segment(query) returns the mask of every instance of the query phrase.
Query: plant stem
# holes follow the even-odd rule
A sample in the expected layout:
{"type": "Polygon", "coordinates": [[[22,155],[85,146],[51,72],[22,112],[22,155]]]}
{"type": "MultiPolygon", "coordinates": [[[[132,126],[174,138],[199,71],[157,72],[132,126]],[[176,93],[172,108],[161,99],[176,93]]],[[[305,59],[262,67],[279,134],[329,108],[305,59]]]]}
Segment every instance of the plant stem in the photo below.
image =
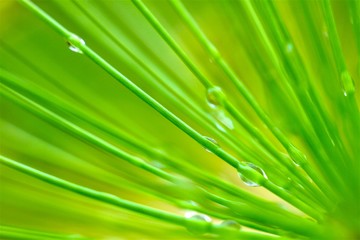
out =
{"type": "MultiPolygon", "coordinates": [[[[102,192],[73,183],[40,171],[15,161],[4,156],[0,155],[0,162],[5,165],[11,168],[55,186],[59,187],[95,200],[132,211],[138,213],[163,221],[177,225],[184,226],[190,224],[194,224],[195,227],[198,226],[196,221],[186,221],[186,218],[177,215],[129,201],[120,198],[114,195],[108,193],[102,192]]],[[[283,239],[285,238],[265,235],[258,233],[242,232],[234,233],[243,239],[283,239]]],[[[209,226],[209,230],[214,233],[221,233],[224,227],[210,224],[209,226]]]]}
{"type": "MultiPolygon", "coordinates": [[[[68,31],[42,10],[30,1],[26,0],[18,0],[21,2],[33,12],[68,40],[72,44],[113,77],[154,109],[204,147],[212,152],[239,171],[243,171],[244,176],[251,180],[255,177],[260,180],[259,175],[256,171],[240,164],[238,160],[226,152],[207,138],[200,134],[154,99],[122,74],[90,48],[85,43],[82,39],[68,31]]],[[[297,199],[293,196],[288,194],[283,190],[268,180],[262,179],[264,182],[264,187],[300,209],[316,219],[320,221],[322,217],[314,210],[297,199]]],[[[247,91],[246,95],[252,103],[255,103],[255,99],[247,91]]],[[[266,119],[270,125],[270,121],[258,107],[257,110],[266,119]]],[[[280,134],[279,136],[284,137],[279,130],[272,125],[274,131],[280,134]]],[[[299,158],[299,154],[291,155],[296,158],[296,161],[303,159],[299,158]]],[[[292,145],[288,145],[288,150],[294,150],[292,145]]],[[[232,76],[235,77],[229,68],[227,69],[232,76]]],[[[140,165],[146,166],[143,162],[139,162],[140,165]]],[[[243,90],[247,90],[244,87],[243,90]]]]}

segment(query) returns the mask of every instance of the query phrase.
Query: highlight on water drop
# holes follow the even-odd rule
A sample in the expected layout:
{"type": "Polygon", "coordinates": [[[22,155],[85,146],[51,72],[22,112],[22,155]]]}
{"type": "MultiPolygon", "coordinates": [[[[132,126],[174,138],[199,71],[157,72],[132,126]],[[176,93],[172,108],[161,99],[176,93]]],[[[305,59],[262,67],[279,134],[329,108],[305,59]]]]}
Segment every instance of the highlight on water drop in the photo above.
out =
{"type": "Polygon", "coordinates": [[[207,103],[210,107],[211,108],[215,108],[222,107],[224,104],[225,98],[226,98],[224,93],[222,89],[220,87],[216,86],[215,86],[208,89],[207,90],[206,97],[207,103]]]}
{"type": "Polygon", "coordinates": [[[218,146],[220,145],[218,143],[215,139],[205,136],[205,138],[213,143],[218,146]]]}
{"type": "Polygon", "coordinates": [[[221,226],[229,228],[236,230],[240,230],[241,226],[239,223],[233,220],[225,220],[221,222],[220,225],[221,226]]]}
{"type": "Polygon", "coordinates": [[[221,228],[221,230],[219,232],[221,239],[231,240],[229,239],[236,239],[237,236],[236,236],[239,231],[240,231],[241,227],[241,225],[237,222],[233,220],[223,220],[218,226],[222,227],[221,228]]]}
{"type": "Polygon", "coordinates": [[[217,121],[215,124],[217,128],[221,131],[226,132],[226,129],[233,130],[234,128],[234,124],[232,120],[231,119],[222,108],[217,108],[212,111],[212,115],[217,121]]]}
{"type": "Polygon", "coordinates": [[[306,155],[297,148],[295,146],[291,145],[290,144],[287,151],[289,156],[292,160],[295,166],[300,167],[307,163],[307,159],[306,155]]]}
{"type": "MultiPolygon", "coordinates": [[[[220,146],[216,140],[212,138],[205,136],[206,139],[214,144],[218,147],[220,147],[220,146]]],[[[207,149],[205,149],[206,151],[211,152],[211,150],[207,149]]]]}
{"type": "Polygon", "coordinates": [[[72,51],[76,53],[78,53],[82,54],[81,46],[84,46],[86,44],[84,40],[78,36],[74,34],[73,34],[68,38],[67,45],[68,43],[68,48],[72,51]]]}
{"type": "MultiPolygon", "coordinates": [[[[264,171],[264,170],[252,163],[247,162],[243,162],[242,164],[256,171],[262,175],[265,179],[269,179],[264,171]]],[[[241,179],[244,183],[246,185],[252,187],[259,187],[260,185],[254,181],[249,179],[246,177],[239,171],[239,175],[241,179]]]]}
{"type": "Polygon", "coordinates": [[[186,212],[185,215],[186,220],[185,225],[186,229],[191,233],[195,235],[202,235],[208,232],[210,228],[211,224],[211,218],[208,216],[204,214],[200,214],[196,212],[190,211],[188,212],[186,212]]]}

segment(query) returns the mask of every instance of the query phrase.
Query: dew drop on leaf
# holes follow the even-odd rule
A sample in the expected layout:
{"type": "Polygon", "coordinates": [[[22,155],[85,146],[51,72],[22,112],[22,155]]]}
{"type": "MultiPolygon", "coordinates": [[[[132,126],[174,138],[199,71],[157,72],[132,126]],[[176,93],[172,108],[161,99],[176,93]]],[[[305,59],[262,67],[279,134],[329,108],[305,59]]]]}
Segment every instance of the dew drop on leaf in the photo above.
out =
{"type": "Polygon", "coordinates": [[[225,220],[218,225],[222,227],[223,227],[219,233],[221,237],[221,239],[227,239],[225,240],[235,239],[238,237],[236,236],[238,232],[241,228],[241,225],[237,222],[233,220],[225,220]]]}
{"type": "Polygon", "coordinates": [[[67,45],[68,43],[68,48],[72,51],[76,53],[80,53],[81,54],[83,53],[80,48],[81,46],[85,45],[85,41],[81,38],[78,36],[74,34],[73,34],[68,38],[67,45]]]}
{"type": "Polygon", "coordinates": [[[210,107],[211,108],[217,108],[223,106],[225,100],[225,96],[221,88],[217,86],[215,86],[208,89],[206,95],[207,103],[210,107]]]}
{"type": "MultiPolygon", "coordinates": [[[[239,175],[241,179],[244,183],[245,185],[253,187],[256,187],[260,186],[260,185],[247,178],[240,172],[239,171],[239,175]]],[[[252,163],[244,162],[243,164],[248,166],[249,167],[253,169],[259,173],[265,178],[267,179],[267,176],[263,170],[259,167],[252,163]]]]}
{"type": "Polygon", "coordinates": [[[221,226],[237,230],[240,230],[241,226],[239,223],[233,220],[225,220],[221,222],[220,225],[221,226]]]}
{"type": "Polygon", "coordinates": [[[232,130],[234,129],[234,125],[233,122],[229,116],[228,117],[226,113],[223,109],[219,108],[217,109],[215,109],[212,113],[213,117],[220,123],[216,123],[217,128],[222,131],[224,132],[226,131],[222,126],[226,127],[227,129],[232,130]]]}
{"type": "Polygon", "coordinates": [[[211,218],[208,216],[203,214],[199,214],[195,212],[189,212],[185,214],[186,220],[185,225],[187,230],[191,233],[195,235],[201,235],[207,233],[210,227],[211,223],[211,218]]]}
{"type": "MultiPolygon", "coordinates": [[[[206,139],[214,144],[218,147],[220,147],[220,146],[216,140],[212,138],[205,136],[206,139]]],[[[206,151],[211,152],[209,149],[206,149],[206,151]]]]}

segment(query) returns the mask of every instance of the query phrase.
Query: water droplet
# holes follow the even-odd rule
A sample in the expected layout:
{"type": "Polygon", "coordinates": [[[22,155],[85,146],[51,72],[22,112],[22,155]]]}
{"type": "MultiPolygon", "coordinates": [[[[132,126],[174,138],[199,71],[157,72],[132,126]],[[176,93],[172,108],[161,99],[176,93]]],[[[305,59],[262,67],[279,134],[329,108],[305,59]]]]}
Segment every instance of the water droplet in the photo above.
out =
{"type": "Polygon", "coordinates": [[[220,87],[216,86],[215,86],[208,89],[207,92],[206,96],[208,105],[212,108],[216,108],[224,105],[224,102],[226,98],[224,93],[220,87]]]}
{"type": "Polygon", "coordinates": [[[341,82],[343,90],[344,96],[348,97],[347,96],[354,93],[355,91],[355,85],[354,81],[350,75],[348,71],[343,71],[341,75],[341,82]]]}
{"type": "Polygon", "coordinates": [[[238,230],[240,230],[241,226],[239,223],[233,220],[225,220],[219,225],[222,226],[233,229],[238,230]]]}
{"type": "Polygon", "coordinates": [[[230,117],[228,117],[225,111],[221,108],[217,108],[212,111],[212,113],[213,117],[221,124],[216,123],[216,126],[222,131],[226,131],[221,125],[226,127],[228,129],[232,130],[234,129],[234,125],[233,122],[230,117]],[[220,125],[220,128],[219,127],[218,125],[220,125]]]}
{"type": "Polygon", "coordinates": [[[291,43],[287,43],[286,48],[286,52],[289,53],[293,52],[294,48],[293,44],[291,43]]]}
{"type": "Polygon", "coordinates": [[[211,223],[211,218],[206,215],[202,214],[199,214],[195,212],[189,212],[185,213],[186,220],[185,225],[188,231],[193,234],[197,235],[201,235],[207,233],[210,227],[211,223]]]}
{"type": "Polygon", "coordinates": [[[215,123],[216,128],[225,133],[228,131],[220,124],[221,123],[216,122],[215,123]]]}
{"type": "Polygon", "coordinates": [[[252,163],[247,162],[243,162],[240,166],[239,164],[239,175],[241,179],[244,183],[245,185],[253,187],[256,187],[261,186],[257,183],[261,180],[260,178],[255,181],[249,179],[242,174],[241,171],[246,171],[250,174],[252,174],[254,178],[258,177],[257,175],[253,174],[252,173],[251,169],[256,171],[256,172],[260,173],[263,178],[268,179],[268,178],[264,171],[259,167],[252,163]]]}
{"type": "MultiPolygon", "coordinates": [[[[214,144],[218,147],[220,147],[220,146],[217,141],[212,138],[205,136],[206,139],[214,144]]],[[[209,149],[206,149],[206,151],[211,152],[209,149]]]]}
{"type": "Polygon", "coordinates": [[[186,211],[184,215],[186,219],[187,218],[190,218],[198,213],[194,211],[186,211]]]}
{"type": "Polygon", "coordinates": [[[233,122],[230,117],[228,117],[223,107],[226,100],[226,97],[224,93],[220,87],[216,86],[215,86],[208,89],[206,97],[207,97],[207,102],[211,109],[212,109],[211,114],[219,123],[215,123],[216,127],[221,131],[226,132],[226,129],[222,127],[224,126],[228,129],[233,130],[234,126],[233,122]]]}
{"type": "Polygon", "coordinates": [[[298,164],[294,161],[293,160],[287,153],[280,153],[282,156],[284,160],[285,158],[286,162],[289,162],[287,163],[292,164],[296,167],[299,167],[299,164],[298,164]]]}
{"type": "Polygon", "coordinates": [[[85,41],[81,38],[78,36],[74,34],[72,34],[68,39],[67,43],[70,50],[74,52],[82,54],[83,52],[81,50],[81,46],[83,46],[85,45],[85,41]]]}
{"type": "Polygon", "coordinates": [[[205,138],[213,143],[218,146],[219,146],[219,145],[215,139],[214,141],[214,139],[209,137],[205,137],[205,138]]]}
{"type": "Polygon", "coordinates": [[[295,146],[291,145],[290,145],[288,149],[288,153],[290,157],[293,161],[296,166],[303,166],[306,162],[307,164],[307,159],[304,153],[303,153],[298,149],[295,146]]]}
{"type": "Polygon", "coordinates": [[[219,233],[221,237],[221,239],[226,239],[228,240],[237,238],[237,234],[241,227],[241,225],[237,222],[233,220],[225,220],[217,226],[219,226],[223,227],[220,230],[219,228],[219,233]]]}

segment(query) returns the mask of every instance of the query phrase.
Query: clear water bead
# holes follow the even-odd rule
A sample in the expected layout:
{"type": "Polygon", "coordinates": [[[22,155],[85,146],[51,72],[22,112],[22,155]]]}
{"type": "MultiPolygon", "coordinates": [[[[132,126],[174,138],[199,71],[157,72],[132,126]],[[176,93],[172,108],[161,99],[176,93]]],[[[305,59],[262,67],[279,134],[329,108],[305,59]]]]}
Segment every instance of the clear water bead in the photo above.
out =
{"type": "Polygon", "coordinates": [[[234,126],[233,122],[224,109],[224,105],[226,100],[226,97],[223,91],[220,87],[216,86],[210,88],[209,89],[208,87],[206,95],[207,103],[212,110],[211,111],[211,115],[215,118],[217,122],[215,122],[216,127],[221,131],[226,132],[226,129],[234,130],[234,126]]]}
{"type": "Polygon", "coordinates": [[[282,159],[289,163],[290,164],[291,164],[296,167],[299,167],[300,165],[294,161],[293,160],[289,155],[290,154],[284,153],[280,153],[282,157],[282,159]]]}
{"type": "Polygon", "coordinates": [[[292,145],[290,145],[288,149],[288,153],[289,157],[293,160],[295,166],[300,166],[300,167],[307,163],[307,158],[305,154],[303,153],[298,149],[294,146],[292,145]]]}
{"type": "Polygon", "coordinates": [[[72,34],[68,39],[67,43],[70,50],[76,53],[78,53],[82,54],[83,52],[81,50],[81,46],[84,46],[86,44],[84,40],[78,36],[74,34],[72,34]]]}
{"type": "Polygon", "coordinates": [[[185,213],[186,220],[185,225],[187,230],[191,233],[195,235],[201,235],[207,233],[210,227],[211,223],[211,219],[209,216],[202,214],[201,214],[194,212],[189,212],[185,213]]]}
{"type": "MultiPolygon", "coordinates": [[[[218,147],[220,147],[220,146],[217,141],[212,138],[205,136],[206,139],[214,144],[218,147]]],[[[206,151],[211,152],[209,149],[206,149],[206,151]]]]}
{"type": "Polygon", "coordinates": [[[220,227],[221,226],[229,228],[236,230],[240,230],[241,226],[239,223],[233,220],[224,220],[224,221],[220,223],[220,227]]]}
{"type": "Polygon", "coordinates": [[[217,122],[215,122],[215,124],[216,128],[222,132],[226,133],[228,131],[222,126],[223,125],[217,122]]]}
{"type": "Polygon", "coordinates": [[[224,105],[225,97],[224,93],[220,87],[216,86],[215,86],[208,89],[207,90],[206,96],[208,105],[212,108],[216,108],[224,105]]]}
{"type": "MultiPolygon", "coordinates": [[[[268,178],[264,171],[259,167],[252,163],[247,162],[241,163],[245,165],[246,165],[251,168],[258,172],[259,173],[265,178],[267,179],[268,178]]],[[[242,175],[240,171],[239,174],[239,175],[241,179],[244,183],[246,185],[252,187],[256,187],[261,186],[258,183],[254,182],[251,180],[242,175]]]]}
{"type": "Polygon", "coordinates": [[[226,113],[223,109],[219,108],[218,109],[214,109],[214,110],[212,113],[213,117],[220,123],[216,123],[217,128],[222,131],[226,131],[222,126],[226,127],[227,129],[232,130],[234,129],[234,125],[233,122],[230,117],[228,117],[226,113]]]}
{"type": "Polygon", "coordinates": [[[237,234],[239,231],[241,227],[241,225],[235,221],[233,220],[225,220],[217,226],[219,226],[223,227],[220,229],[219,230],[219,234],[221,237],[221,239],[232,240],[232,239],[236,239],[238,238],[237,234]]]}

